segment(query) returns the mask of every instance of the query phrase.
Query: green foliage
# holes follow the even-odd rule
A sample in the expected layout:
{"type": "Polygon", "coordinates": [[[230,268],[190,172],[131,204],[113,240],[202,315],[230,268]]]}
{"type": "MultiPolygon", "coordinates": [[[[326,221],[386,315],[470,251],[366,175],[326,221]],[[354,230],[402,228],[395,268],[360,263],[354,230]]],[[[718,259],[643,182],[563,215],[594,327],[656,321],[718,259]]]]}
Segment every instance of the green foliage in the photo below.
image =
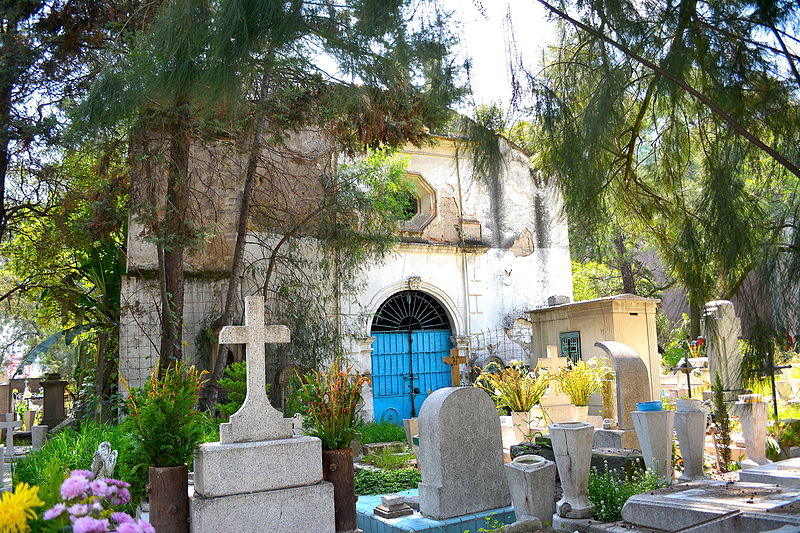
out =
{"type": "MultiPolygon", "coordinates": [[[[227,391],[227,395],[226,400],[217,404],[217,407],[221,416],[226,419],[239,410],[244,402],[247,392],[246,361],[229,364],[226,369],[226,377],[219,380],[219,385],[227,391]]],[[[265,388],[266,393],[269,394],[270,384],[267,384],[265,388]]]]}
{"type": "Polygon", "coordinates": [[[70,471],[78,469],[89,469],[95,452],[99,444],[104,441],[109,442],[114,450],[118,451],[118,462],[115,472],[115,477],[129,483],[134,482],[130,461],[133,441],[126,428],[121,425],[111,424],[99,424],[88,420],[78,426],[64,429],[52,436],[44,445],[40,451],[31,453],[14,466],[14,483],[23,482],[40,487],[39,495],[45,503],[45,509],[50,507],[61,500],[59,492],[61,482],[69,476],[70,471]]]}
{"type": "Polygon", "coordinates": [[[605,264],[594,261],[588,261],[582,262],[572,260],[572,270],[574,301],[580,301],[587,300],[619,294],[623,292],[619,271],[605,264]]]}
{"type": "Polygon", "coordinates": [[[622,478],[617,472],[606,468],[603,472],[599,472],[593,467],[589,474],[588,491],[589,500],[595,507],[595,518],[602,522],[610,522],[620,520],[623,505],[633,495],[657,489],[665,485],[654,472],[643,470],[638,470],[626,473],[622,478]]]}
{"type": "Polygon", "coordinates": [[[348,361],[341,357],[335,359],[328,369],[321,371],[314,370],[300,377],[302,385],[298,392],[306,408],[304,420],[304,428],[309,435],[321,438],[323,450],[334,450],[348,448],[351,441],[358,433],[358,407],[361,400],[361,389],[368,379],[355,370],[348,361]]]}
{"type": "Polygon", "coordinates": [[[137,459],[141,468],[148,466],[164,467],[185,465],[191,462],[194,450],[202,441],[206,429],[203,418],[195,409],[204,373],[199,372],[193,367],[178,365],[170,368],[158,376],[153,375],[141,389],[132,389],[128,400],[129,416],[124,420],[124,425],[131,433],[134,442],[132,453],[137,459]]]}
{"type": "Polygon", "coordinates": [[[728,472],[730,467],[731,459],[731,421],[727,406],[724,401],[724,393],[720,375],[717,373],[712,387],[713,397],[712,422],[715,424],[717,430],[716,441],[716,449],[718,457],[718,467],[721,472],[728,472]]]}
{"type": "Polygon", "coordinates": [[[603,381],[613,374],[606,358],[594,357],[586,361],[571,362],[551,378],[556,381],[561,391],[570,396],[570,402],[577,406],[583,406],[588,405],[589,397],[600,388],[603,381]]]}
{"type": "Polygon", "coordinates": [[[421,481],[421,473],[415,468],[406,468],[395,470],[361,470],[355,473],[355,492],[359,495],[365,495],[388,494],[410,489],[416,488],[421,481]]]}
{"type": "Polygon", "coordinates": [[[415,455],[409,452],[403,453],[396,453],[384,450],[378,453],[366,455],[361,459],[361,462],[383,469],[390,470],[396,470],[411,467],[410,462],[415,459],[415,455]]]}
{"type": "Polygon", "coordinates": [[[404,427],[389,422],[383,421],[381,422],[374,422],[363,424],[358,430],[362,444],[405,441],[406,437],[404,427]]]}
{"type": "Polygon", "coordinates": [[[474,386],[482,389],[492,397],[498,408],[506,408],[513,412],[528,412],[537,404],[548,389],[551,378],[547,373],[538,373],[530,370],[526,364],[521,361],[511,361],[508,367],[504,368],[495,362],[488,363],[475,380],[474,386]]]}

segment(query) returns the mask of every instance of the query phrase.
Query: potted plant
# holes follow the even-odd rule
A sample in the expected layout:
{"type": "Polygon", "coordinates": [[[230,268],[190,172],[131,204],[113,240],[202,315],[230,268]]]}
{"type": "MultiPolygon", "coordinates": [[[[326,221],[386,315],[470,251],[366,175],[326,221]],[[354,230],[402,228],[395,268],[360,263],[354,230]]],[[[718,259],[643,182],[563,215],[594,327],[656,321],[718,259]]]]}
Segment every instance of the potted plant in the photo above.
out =
{"type": "Polygon", "coordinates": [[[357,530],[356,513],[356,498],[354,484],[354,472],[351,442],[356,436],[359,423],[357,414],[361,400],[361,389],[368,379],[353,369],[346,359],[340,357],[335,359],[329,369],[321,371],[313,370],[304,375],[298,375],[301,384],[297,391],[305,407],[304,427],[306,434],[320,438],[322,442],[322,456],[323,478],[334,485],[335,523],[337,532],[349,532],[357,530]]]}
{"type": "Polygon", "coordinates": [[[188,532],[188,462],[192,460],[194,450],[203,440],[203,421],[196,409],[197,403],[206,372],[178,363],[157,375],[153,373],[143,388],[132,390],[127,402],[130,416],[125,421],[133,437],[132,453],[138,463],[137,469],[148,468],[148,484],[147,489],[150,499],[150,523],[159,531],[188,532]]]}
{"type": "Polygon", "coordinates": [[[530,438],[531,410],[541,399],[548,389],[550,377],[544,372],[538,374],[529,370],[528,365],[521,361],[512,360],[505,369],[495,362],[488,363],[475,381],[475,386],[483,389],[492,397],[498,407],[508,409],[510,412],[517,442],[525,442],[530,438]]]}
{"type": "Polygon", "coordinates": [[[585,361],[572,362],[557,372],[553,377],[562,392],[568,395],[572,404],[576,407],[575,421],[587,421],[589,398],[613,372],[607,364],[605,359],[595,357],[585,361]]]}

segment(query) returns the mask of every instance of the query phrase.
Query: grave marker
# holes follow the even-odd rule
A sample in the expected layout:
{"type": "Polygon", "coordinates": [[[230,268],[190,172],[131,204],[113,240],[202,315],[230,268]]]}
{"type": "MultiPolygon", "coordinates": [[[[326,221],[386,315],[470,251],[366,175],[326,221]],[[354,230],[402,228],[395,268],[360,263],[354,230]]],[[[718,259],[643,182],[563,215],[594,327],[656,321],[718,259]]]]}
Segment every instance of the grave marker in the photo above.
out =
{"type": "Polygon", "coordinates": [[[22,427],[22,421],[14,421],[14,413],[9,413],[5,415],[5,421],[0,421],[0,429],[4,429],[6,434],[6,453],[10,459],[13,459],[15,451],[13,436],[13,432],[15,428],[22,427]]]}

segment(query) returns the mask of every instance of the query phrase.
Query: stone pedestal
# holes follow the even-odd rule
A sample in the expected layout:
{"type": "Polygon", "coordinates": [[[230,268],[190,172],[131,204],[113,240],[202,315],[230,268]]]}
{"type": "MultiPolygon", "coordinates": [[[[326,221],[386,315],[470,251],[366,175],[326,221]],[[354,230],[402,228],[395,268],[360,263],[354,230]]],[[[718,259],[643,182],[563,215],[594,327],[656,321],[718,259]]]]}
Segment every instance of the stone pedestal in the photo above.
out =
{"type": "Polygon", "coordinates": [[[767,412],[767,404],[762,402],[754,403],[748,403],[736,402],[736,409],[739,414],[741,426],[747,452],[747,457],[742,463],[742,468],[749,468],[766,464],[771,462],[766,456],[767,412]]]}
{"type": "Polygon", "coordinates": [[[595,429],[589,423],[575,422],[563,422],[548,426],[557,467],[563,490],[563,496],[556,504],[556,515],[567,518],[587,518],[593,515],[594,507],[588,499],[587,490],[592,448],[592,442],[595,429]]]}
{"type": "Polygon", "coordinates": [[[703,470],[703,459],[706,422],[706,412],[700,409],[693,409],[683,410],[679,409],[674,416],[675,430],[677,434],[680,450],[683,461],[683,471],[678,481],[689,481],[705,477],[703,470]]]}
{"type": "Polygon", "coordinates": [[[61,379],[60,373],[48,374],[46,380],[40,382],[43,392],[44,397],[43,402],[43,414],[41,424],[51,427],[55,427],[66,419],[66,415],[64,401],[64,394],[68,381],[61,379]]]}
{"type": "Polygon", "coordinates": [[[672,435],[675,411],[635,411],[631,413],[647,469],[655,472],[663,479],[671,481],[673,476],[672,461],[672,435]]]}
{"type": "Polygon", "coordinates": [[[47,439],[48,425],[34,425],[31,429],[31,437],[32,451],[40,451],[47,439]]]}
{"type": "Polygon", "coordinates": [[[556,468],[555,463],[537,455],[523,455],[504,465],[505,472],[517,521],[522,521],[535,518],[545,522],[554,512],[554,495],[556,468]]]}

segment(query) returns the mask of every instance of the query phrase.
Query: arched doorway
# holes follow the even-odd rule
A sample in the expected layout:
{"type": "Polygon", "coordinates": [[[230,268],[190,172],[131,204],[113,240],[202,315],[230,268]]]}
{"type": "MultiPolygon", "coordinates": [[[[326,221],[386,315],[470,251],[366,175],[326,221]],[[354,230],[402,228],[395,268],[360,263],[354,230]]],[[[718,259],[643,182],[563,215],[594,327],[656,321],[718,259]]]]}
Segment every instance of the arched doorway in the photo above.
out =
{"type": "Polygon", "coordinates": [[[405,290],[394,294],[379,307],[372,324],[371,333],[375,338],[372,355],[373,395],[375,419],[401,424],[403,419],[418,416],[421,405],[430,393],[440,388],[451,386],[451,369],[442,359],[448,356],[451,346],[451,325],[444,308],[435,298],[424,292],[413,290],[405,290]]]}

